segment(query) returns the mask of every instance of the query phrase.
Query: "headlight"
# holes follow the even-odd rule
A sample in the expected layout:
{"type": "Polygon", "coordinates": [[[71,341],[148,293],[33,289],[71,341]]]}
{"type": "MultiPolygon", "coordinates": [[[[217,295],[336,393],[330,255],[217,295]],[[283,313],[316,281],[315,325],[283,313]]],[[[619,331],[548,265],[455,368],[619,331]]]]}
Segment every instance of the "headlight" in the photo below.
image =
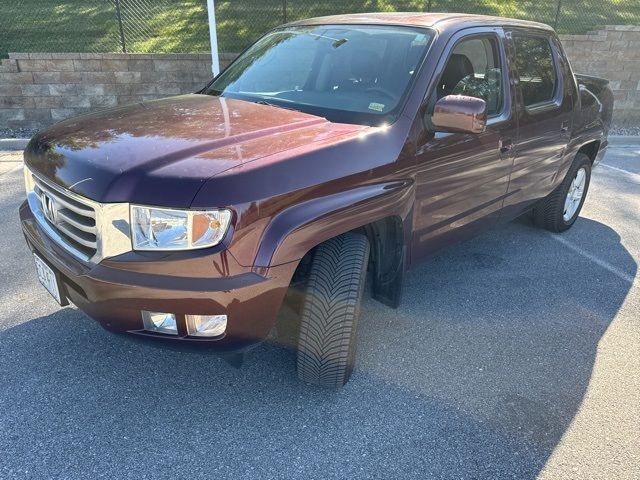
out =
{"type": "Polygon", "coordinates": [[[204,211],[168,209],[131,205],[131,223],[133,246],[134,250],[182,250],[206,248],[216,245],[222,240],[228,228],[231,217],[231,212],[225,209],[204,211]]]}

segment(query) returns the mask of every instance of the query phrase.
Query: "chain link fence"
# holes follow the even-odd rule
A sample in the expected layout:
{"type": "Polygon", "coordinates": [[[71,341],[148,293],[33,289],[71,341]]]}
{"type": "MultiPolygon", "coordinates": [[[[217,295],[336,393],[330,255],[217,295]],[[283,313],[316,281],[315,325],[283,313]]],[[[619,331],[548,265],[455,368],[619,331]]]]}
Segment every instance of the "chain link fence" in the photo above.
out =
{"type": "MultiPolygon", "coordinates": [[[[206,0],[2,0],[0,7],[0,59],[10,52],[209,52],[209,38],[206,0]]],[[[561,33],[583,33],[606,24],[640,24],[640,0],[214,0],[220,52],[239,52],[266,31],[285,22],[316,16],[346,13],[381,11],[387,12],[404,11],[461,12],[504,16],[538,21],[552,25],[561,33]]]]}

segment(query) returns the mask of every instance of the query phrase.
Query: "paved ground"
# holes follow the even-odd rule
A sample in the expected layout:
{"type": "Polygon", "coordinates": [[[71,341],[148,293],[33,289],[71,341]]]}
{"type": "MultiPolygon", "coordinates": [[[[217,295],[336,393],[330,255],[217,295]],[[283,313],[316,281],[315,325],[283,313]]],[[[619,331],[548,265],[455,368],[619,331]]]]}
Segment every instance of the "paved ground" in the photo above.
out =
{"type": "Polygon", "coordinates": [[[640,302],[637,264],[640,258],[640,146],[613,150],[596,172],[583,215],[570,232],[558,237],[531,227],[527,221],[516,222],[449,250],[408,274],[403,304],[397,312],[367,300],[363,313],[357,368],[350,384],[340,392],[325,392],[296,382],[292,353],[265,344],[254,352],[240,371],[209,354],[168,351],[109,334],[72,307],[60,311],[36,281],[32,261],[19,232],[16,210],[23,197],[22,172],[8,169],[0,177],[0,270],[4,280],[0,294],[0,478],[324,478],[514,478],[639,479],[640,471],[640,302]]]}
{"type": "Polygon", "coordinates": [[[22,152],[3,150],[0,147],[0,176],[13,170],[19,169],[22,163],[22,152]]]}

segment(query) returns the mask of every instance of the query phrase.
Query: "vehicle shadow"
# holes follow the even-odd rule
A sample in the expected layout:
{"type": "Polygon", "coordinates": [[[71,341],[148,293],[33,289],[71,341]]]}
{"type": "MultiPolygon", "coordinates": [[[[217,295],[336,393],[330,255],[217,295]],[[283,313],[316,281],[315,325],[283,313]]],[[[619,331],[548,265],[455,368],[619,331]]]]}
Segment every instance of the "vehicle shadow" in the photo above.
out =
{"type": "MultiPolygon", "coordinates": [[[[524,220],[446,251],[407,274],[403,303],[396,311],[368,299],[363,306],[357,368],[350,383],[341,391],[327,391],[297,383],[293,353],[266,343],[253,351],[242,368],[237,370],[210,353],[167,350],[106,332],[79,311],[70,308],[0,331],[0,478],[24,471],[34,477],[192,478],[196,477],[249,478],[536,478],[580,407],[594,364],[598,342],[620,308],[630,288],[629,282],[573,253],[547,233],[532,229],[524,220]]],[[[598,222],[581,218],[574,228],[581,230],[582,248],[606,252],[633,277],[637,267],[613,230],[598,222]]]]}

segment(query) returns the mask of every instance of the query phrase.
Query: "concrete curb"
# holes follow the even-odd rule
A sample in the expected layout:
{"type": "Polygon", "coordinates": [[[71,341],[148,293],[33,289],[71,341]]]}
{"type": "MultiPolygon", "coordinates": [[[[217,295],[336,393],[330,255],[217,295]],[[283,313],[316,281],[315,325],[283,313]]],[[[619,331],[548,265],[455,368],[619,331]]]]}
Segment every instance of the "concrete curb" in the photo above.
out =
{"type": "Polygon", "coordinates": [[[610,146],[622,146],[626,145],[629,146],[633,146],[640,145],[640,136],[611,135],[608,138],[610,146]]]}
{"type": "Polygon", "coordinates": [[[30,139],[9,138],[7,139],[0,139],[0,151],[24,150],[26,147],[30,139]]]}

